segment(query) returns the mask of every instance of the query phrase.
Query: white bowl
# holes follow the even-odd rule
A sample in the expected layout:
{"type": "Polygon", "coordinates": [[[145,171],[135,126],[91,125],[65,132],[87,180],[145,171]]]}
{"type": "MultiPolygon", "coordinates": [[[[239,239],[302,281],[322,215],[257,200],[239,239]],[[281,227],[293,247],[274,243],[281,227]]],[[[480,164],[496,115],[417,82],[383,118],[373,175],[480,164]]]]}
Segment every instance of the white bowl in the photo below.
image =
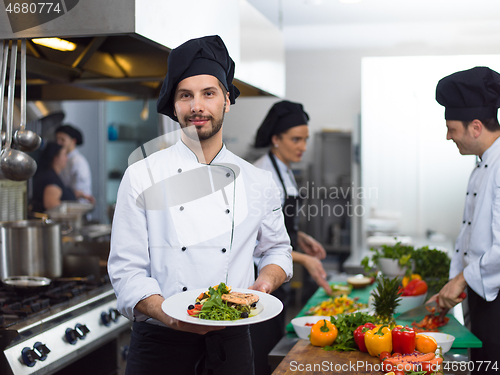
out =
{"type": "Polygon", "coordinates": [[[442,352],[443,354],[449,351],[450,350],[455,339],[455,337],[451,335],[445,333],[435,332],[419,332],[419,334],[420,334],[433,337],[436,341],[438,345],[442,348],[442,352]]]}
{"type": "Polygon", "coordinates": [[[310,331],[312,326],[305,326],[306,323],[315,323],[321,320],[325,320],[330,321],[331,317],[329,316],[305,316],[292,319],[291,322],[296,333],[300,339],[309,340],[310,331]]]}
{"type": "Polygon", "coordinates": [[[385,258],[382,258],[378,259],[378,267],[383,274],[390,277],[395,277],[397,276],[402,277],[405,275],[406,267],[402,268],[400,267],[397,259],[385,258]]]}
{"type": "Polygon", "coordinates": [[[351,285],[354,289],[364,288],[372,283],[372,278],[361,275],[355,275],[357,276],[353,276],[346,279],[347,283],[351,285]]]}
{"type": "Polygon", "coordinates": [[[400,296],[401,300],[399,304],[396,308],[395,314],[396,313],[402,313],[424,304],[425,301],[427,296],[427,293],[423,293],[425,294],[414,296],[400,296]]]}

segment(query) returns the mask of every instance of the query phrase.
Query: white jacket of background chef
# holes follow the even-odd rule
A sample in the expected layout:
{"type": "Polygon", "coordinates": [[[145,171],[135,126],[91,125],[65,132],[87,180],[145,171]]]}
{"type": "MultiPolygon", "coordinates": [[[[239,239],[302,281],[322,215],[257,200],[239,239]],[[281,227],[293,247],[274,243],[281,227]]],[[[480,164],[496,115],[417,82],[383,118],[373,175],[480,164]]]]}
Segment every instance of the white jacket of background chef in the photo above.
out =
{"type": "Polygon", "coordinates": [[[60,176],[65,186],[77,191],[81,191],[88,195],[92,195],[92,177],[89,164],[85,157],[76,148],[69,153],[68,154],[68,161],[66,167],[61,172],[60,176]]]}
{"type": "Polygon", "coordinates": [[[181,140],[172,147],[156,152],[144,159],[129,166],[120,185],[113,222],[108,270],[117,298],[118,311],[130,319],[141,321],[149,318],[133,309],[140,300],[158,293],[166,298],[183,291],[209,287],[223,282],[232,287],[249,288],[254,282],[253,256],[260,258],[259,270],[269,264],[276,264],[284,270],[288,281],[292,275],[292,263],[290,242],[284,223],[278,191],[270,173],[255,167],[233,154],[224,145],[210,165],[199,164],[196,155],[181,140]]]}
{"type": "Polygon", "coordinates": [[[471,175],[467,189],[463,220],[460,232],[456,242],[455,250],[452,257],[450,271],[450,278],[454,277],[463,270],[464,276],[467,283],[476,293],[487,301],[494,301],[500,289],[500,137],[482,154],[482,160],[478,162],[471,175]]]}

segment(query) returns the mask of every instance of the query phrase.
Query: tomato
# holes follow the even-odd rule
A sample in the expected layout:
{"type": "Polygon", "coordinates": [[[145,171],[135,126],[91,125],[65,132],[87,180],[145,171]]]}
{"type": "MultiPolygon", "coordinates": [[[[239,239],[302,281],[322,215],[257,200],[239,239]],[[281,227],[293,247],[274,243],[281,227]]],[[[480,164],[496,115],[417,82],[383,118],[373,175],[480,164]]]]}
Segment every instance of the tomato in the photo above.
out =
{"type": "Polygon", "coordinates": [[[415,279],[410,281],[404,289],[403,295],[406,296],[414,296],[421,295],[427,292],[428,288],[426,281],[415,279]]]}
{"type": "Polygon", "coordinates": [[[405,375],[404,371],[394,371],[394,375],[405,375]]]}
{"type": "Polygon", "coordinates": [[[384,351],[380,353],[379,358],[381,362],[386,361],[384,360],[391,357],[391,355],[389,352],[385,351],[384,351]]]}
{"type": "Polygon", "coordinates": [[[385,361],[383,362],[382,363],[382,371],[389,372],[394,370],[392,369],[396,369],[396,366],[393,366],[393,364],[391,362],[385,361]]]}
{"type": "Polygon", "coordinates": [[[392,354],[392,357],[398,357],[402,356],[402,354],[397,352],[396,352],[392,354]]]}
{"type": "Polygon", "coordinates": [[[419,371],[426,371],[425,375],[426,374],[432,374],[434,372],[432,363],[427,362],[423,362],[421,366],[421,370],[419,371]]]}
{"type": "Polygon", "coordinates": [[[197,303],[194,305],[189,305],[187,311],[190,316],[197,316],[203,307],[201,303],[197,303]]]}

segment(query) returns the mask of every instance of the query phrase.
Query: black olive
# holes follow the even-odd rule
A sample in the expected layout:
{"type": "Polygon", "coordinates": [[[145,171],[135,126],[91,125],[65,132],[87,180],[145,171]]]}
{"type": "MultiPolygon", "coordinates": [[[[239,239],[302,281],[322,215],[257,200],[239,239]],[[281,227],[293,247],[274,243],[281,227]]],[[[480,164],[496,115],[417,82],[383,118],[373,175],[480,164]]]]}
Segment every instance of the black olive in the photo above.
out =
{"type": "Polygon", "coordinates": [[[255,302],[250,306],[253,308],[257,307],[256,306],[256,302],[255,302]]]}
{"type": "Polygon", "coordinates": [[[248,312],[242,312],[241,314],[241,318],[248,318],[249,315],[248,312]]]}
{"type": "Polygon", "coordinates": [[[188,308],[188,310],[190,310],[194,309],[194,305],[189,305],[188,308]]]}
{"type": "Polygon", "coordinates": [[[195,305],[197,305],[202,304],[200,302],[196,302],[195,305]]]}

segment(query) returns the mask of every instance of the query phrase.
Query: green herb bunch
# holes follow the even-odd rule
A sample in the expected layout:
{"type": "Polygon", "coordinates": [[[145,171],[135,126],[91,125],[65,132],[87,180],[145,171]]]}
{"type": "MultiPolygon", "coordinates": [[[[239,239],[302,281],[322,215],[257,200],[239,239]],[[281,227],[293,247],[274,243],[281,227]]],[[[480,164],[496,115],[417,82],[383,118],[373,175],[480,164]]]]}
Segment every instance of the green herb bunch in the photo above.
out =
{"type": "Polygon", "coordinates": [[[226,302],[222,300],[221,295],[229,293],[225,283],[220,283],[216,290],[210,286],[209,291],[210,297],[205,302],[198,316],[200,319],[219,320],[236,320],[240,318],[241,312],[234,308],[228,306],[226,302]]]}
{"type": "Polygon", "coordinates": [[[449,272],[451,260],[445,252],[435,249],[431,249],[427,246],[413,251],[412,258],[415,265],[415,273],[417,273],[427,282],[429,290],[437,293],[449,280],[449,272]]]}
{"type": "Polygon", "coordinates": [[[331,317],[331,322],[337,327],[338,334],[333,346],[326,346],[324,350],[349,351],[358,350],[354,340],[354,330],[359,326],[369,322],[375,323],[375,317],[363,312],[357,312],[355,313],[344,313],[331,317]]]}
{"type": "MultiPolygon", "coordinates": [[[[373,252],[371,259],[374,265],[378,266],[379,259],[384,258],[397,259],[400,267],[404,268],[410,265],[410,261],[415,250],[413,246],[402,245],[401,242],[397,242],[394,246],[386,245],[382,245],[380,249],[378,248],[372,248],[369,250],[373,252]]],[[[371,270],[370,261],[370,257],[366,256],[362,261],[361,264],[364,268],[367,273],[371,270]]],[[[411,267],[407,267],[407,271],[411,273],[411,267]]]]}
{"type": "Polygon", "coordinates": [[[430,291],[437,292],[448,282],[449,276],[450,258],[445,252],[435,249],[431,249],[427,246],[416,249],[412,246],[402,245],[400,241],[393,246],[383,245],[380,249],[376,248],[369,249],[374,253],[371,257],[365,257],[361,263],[366,273],[370,273],[372,269],[370,261],[377,267],[379,259],[384,258],[397,259],[399,264],[402,268],[406,267],[406,275],[409,276],[413,273],[419,274],[423,280],[427,282],[430,291]]]}

